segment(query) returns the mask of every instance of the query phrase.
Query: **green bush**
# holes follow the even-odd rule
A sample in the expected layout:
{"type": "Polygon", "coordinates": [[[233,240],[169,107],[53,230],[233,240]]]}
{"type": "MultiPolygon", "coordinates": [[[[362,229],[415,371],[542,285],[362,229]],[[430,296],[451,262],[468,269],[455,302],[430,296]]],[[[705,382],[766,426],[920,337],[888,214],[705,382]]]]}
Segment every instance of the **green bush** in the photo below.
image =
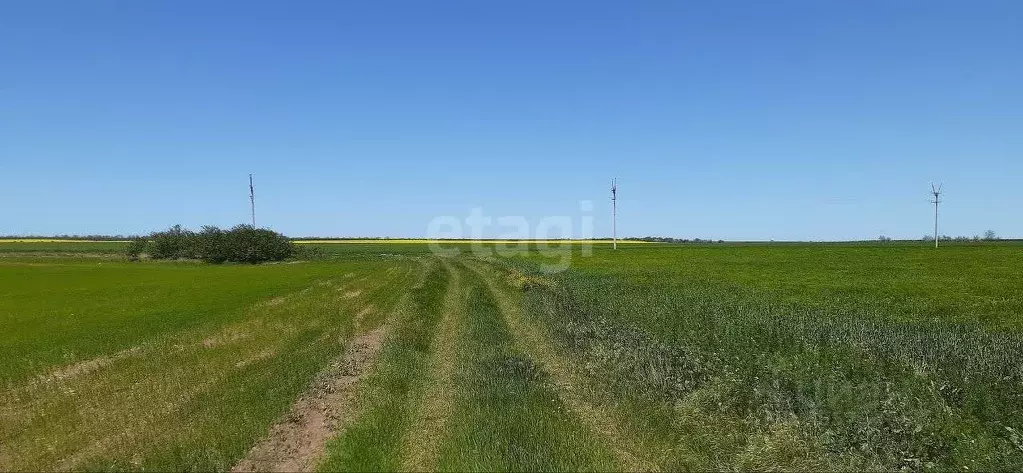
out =
{"type": "Polygon", "coordinates": [[[194,246],[195,234],[179,225],[175,225],[165,231],[159,232],[155,232],[150,235],[149,255],[154,259],[171,259],[192,258],[196,257],[194,246]]]}
{"type": "Polygon", "coordinates": [[[289,258],[294,252],[294,244],[285,236],[267,229],[261,229],[255,228],[250,225],[237,225],[225,233],[225,247],[228,261],[254,263],[269,261],[279,261],[289,258]]]}
{"type": "Polygon", "coordinates": [[[296,252],[293,243],[283,235],[267,229],[255,228],[249,225],[238,225],[226,231],[214,226],[205,226],[197,233],[184,229],[178,224],[165,231],[150,234],[148,245],[143,238],[141,243],[131,242],[129,255],[135,259],[147,247],[149,255],[154,259],[199,259],[207,263],[241,262],[254,264],[269,261],[280,261],[291,257],[296,252]]]}
{"type": "Polygon", "coordinates": [[[200,232],[195,235],[195,247],[198,258],[209,263],[219,264],[229,260],[230,256],[227,245],[227,233],[215,226],[203,226],[200,232]]]}
{"type": "Polygon", "coordinates": [[[128,257],[133,260],[138,260],[141,255],[145,252],[148,245],[148,239],[144,237],[136,237],[130,241],[125,251],[128,257]]]}

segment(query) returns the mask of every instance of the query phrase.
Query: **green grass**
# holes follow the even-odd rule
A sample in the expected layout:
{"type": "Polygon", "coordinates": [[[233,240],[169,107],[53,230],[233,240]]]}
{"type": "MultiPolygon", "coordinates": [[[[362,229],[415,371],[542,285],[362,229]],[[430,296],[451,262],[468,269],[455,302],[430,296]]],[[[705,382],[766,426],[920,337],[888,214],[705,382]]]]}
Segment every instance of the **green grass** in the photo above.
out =
{"type": "MultiPolygon", "coordinates": [[[[1023,358],[1020,330],[1023,294],[1013,275],[1023,270],[1019,245],[961,246],[935,249],[900,245],[805,245],[627,248],[575,260],[572,270],[552,277],[550,284],[533,284],[526,297],[533,317],[551,328],[564,349],[580,359],[595,388],[627,409],[644,409],[645,426],[634,426],[638,434],[663,440],[688,439],[690,447],[660,461],[664,468],[816,468],[1017,469],[1023,464],[1023,446],[1017,433],[1023,425],[1023,377],[1018,360],[1023,358]]],[[[520,270],[530,272],[529,262],[517,261],[520,270]]]]}
{"type": "MultiPolygon", "coordinates": [[[[194,263],[137,263],[103,260],[48,259],[33,261],[0,259],[0,357],[6,361],[0,368],[0,384],[21,381],[31,374],[58,365],[69,364],[103,354],[125,349],[188,329],[217,326],[247,317],[244,307],[310,286],[314,281],[335,277],[344,272],[360,269],[356,266],[316,263],[264,266],[227,265],[213,266],[194,263]]],[[[362,271],[371,271],[376,267],[368,264],[362,271]]]]}
{"type": "Polygon", "coordinates": [[[514,347],[514,342],[494,297],[478,279],[474,278],[468,289],[468,309],[470,316],[467,320],[466,339],[457,362],[454,407],[440,451],[439,470],[448,471],[604,471],[617,469],[612,454],[603,449],[594,432],[588,432],[559,397],[549,374],[514,347]]]}
{"type": "Polygon", "coordinates": [[[369,471],[420,470],[467,471],[614,470],[613,459],[569,411],[560,399],[547,373],[516,350],[494,299],[477,275],[456,263],[436,264],[422,286],[413,289],[410,307],[398,321],[398,329],[382,355],[378,371],[367,380],[360,393],[360,416],[330,446],[327,459],[319,466],[322,471],[369,471]],[[443,364],[451,363],[453,379],[445,380],[443,364]],[[453,359],[440,349],[441,343],[454,347],[453,359]]]}
{"type": "Polygon", "coordinates": [[[0,255],[28,255],[61,254],[70,255],[79,254],[113,255],[123,253],[127,248],[127,243],[118,241],[66,241],[40,242],[36,241],[24,242],[13,240],[0,240],[0,255]]]}
{"type": "Polygon", "coordinates": [[[84,469],[228,470],[290,405],[322,368],[341,354],[353,332],[353,316],[368,307],[387,313],[414,279],[417,265],[409,261],[391,261],[253,266],[211,266],[189,263],[140,263],[47,259],[33,262],[0,261],[0,280],[4,281],[0,303],[4,386],[0,402],[0,467],[16,470],[84,469]]]}
{"type": "Polygon", "coordinates": [[[413,288],[408,303],[397,316],[397,327],[380,358],[380,367],[367,379],[359,393],[359,416],[341,435],[328,445],[327,457],[319,467],[322,471],[394,471],[400,467],[404,433],[410,428],[410,417],[418,402],[414,395],[426,375],[426,364],[434,339],[436,326],[442,315],[444,296],[450,285],[450,273],[435,262],[426,274],[423,283],[413,288]]]}
{"type": "Polygon", "coordinates": [[[461,254],[439,259],[427,245],[376,242],[302,245],[323,250],[305,261],[268,265],[207,265],[191,262],[128,262],[113,250],[119,243],[0,243],[0,470],[227,470],[284,415],[322,369],[337,361],[355,335],[387,323],[389,335],[368,375],[355,386],[355,404],[318,466],[326,470],[611,470],[642,465],[664,470],[1023,470],[1023,284],[1023,245],[1015,242],[951,244],[936,250],[921,244],[715,244],[595,246],[588,256],[581,245],[565,245],[571,252],[538,252],[533,244],[516,246],[532,253],[479,259],[469,243],[447,243],[461,254]],[[548,275],[547,268],[570,258],[569,270],[548,275]]]}

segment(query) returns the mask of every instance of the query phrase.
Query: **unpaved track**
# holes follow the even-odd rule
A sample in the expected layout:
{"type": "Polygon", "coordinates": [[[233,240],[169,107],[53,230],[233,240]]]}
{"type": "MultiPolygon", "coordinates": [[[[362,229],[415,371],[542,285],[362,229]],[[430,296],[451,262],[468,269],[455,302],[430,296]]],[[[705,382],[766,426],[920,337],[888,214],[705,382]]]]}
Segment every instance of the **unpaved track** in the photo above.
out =
{"type": "Polygon", "coordinates": [[[232,470],[236,472],[267,471],[284,471],[293,472],[313,470],[324,454],[327,441],[340,431],[350,419],[355,397],[356,383],[368,373],[387,335],[388,326],[385,324],[353,339],[344,355],[316,377],[312,388],[296,401],[288,415],[281,421],[272,427],[268,436],[255,445],[232,470]]]}
{"type": "Polygon", "coordinates": [[[498,305],[519,350],[531,358],[554,378],[559,395],[568,407],[583,423],[591,431],[602,437],[615,454],[622,469],[631,472],[660,470],[657,465],[636,453],[644,450],[633,435],[626,431],[610,412],[586,400],[584,390],[585,382],[572,368],[573,362],[555,351],[553,341],[543,329],[524,319],[519,306],[511,294],[513,288],[503,280],[490,263],[475,261],[468,265],[486,284],[498,305]]]}
{"type": "Polygon", "coordinates": [[[412,428],[404,433],[402,449],[402,471],[435,471],[439,458],[439,447],[442,440],[440,433],[445,432],[445,424],[453,409],[454,379],[459,340],[465,323],[466,309],[466,297],[465,286],[462,280],[464,271],[446,259],[442,259],[446,270],[451,275],[444,301],[443,315],[431,346],[432,353],[427,366],[429,377],[418,396],[420,408],[411,423],[412,428]]]}

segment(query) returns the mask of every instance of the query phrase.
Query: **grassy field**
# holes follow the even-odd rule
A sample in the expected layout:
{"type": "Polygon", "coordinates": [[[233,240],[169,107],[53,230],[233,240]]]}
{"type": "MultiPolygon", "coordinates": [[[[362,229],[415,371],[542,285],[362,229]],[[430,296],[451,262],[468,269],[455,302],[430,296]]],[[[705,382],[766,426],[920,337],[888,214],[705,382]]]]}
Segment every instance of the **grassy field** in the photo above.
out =
{"type": "Polygon", "coordinates": [[[392,259],[373,262],[299,264],[255,266],[210,266],[193,263],[135,263],[91,259],[33,258],[0,258],[0,351],[3,394],[0,398],[0,470],[80,469],[229,469],[304,390],[315,374],[342,352],[355,331],[379,325],[398,303],[403,291],[421,277],[417,263],[392,259]]]}
{"type": "Polygon", "coordinates": [[[1023,288],[1014,275],[1023,271],[1023,248],[1014,245],[964,246],[935,249],[907,246],[802,246],[628,249],[575,260],[571,271],[538,279],[528,259],[512,264],[528,284],[525,303],[536,322],[548,327],[565,355],[575,357],[597,398],[624,419],[644,450],[666,452],[656,463],[664,469],[868,469],[1017,470],[1023,466],[1023,445],[1018,430],[1023,424],[1023,336],[1023,288]]]}
{"type": "Polygon", "coordinates": [[[63,255],[80,257],[90,255],[114,255],[123,253],[127,246],[127,242],[113,241],[83,241],[61,240],[20,240],[0,239],[0,255],[37,255],[58,256],[63,255]]]}
{"type": "Polygon", "coordinates": [[[453,471],[536,470],[1023,470],[1023,290],[1023,244],[953,244],[936,251],[921,244],[748,244],[595,246],[592,251],[552,252],[473,252],[469,243],[444,243],[458,255],[436,256],[429,245],[397,242],[308,243],[307,261],[257,266],[123,260],[117,256],[121,243],[1,242],[0,259],[0,470],[448,470],[453,471]],[[549,262],[568,258],[569,270],[549,275],[549,262]]]}

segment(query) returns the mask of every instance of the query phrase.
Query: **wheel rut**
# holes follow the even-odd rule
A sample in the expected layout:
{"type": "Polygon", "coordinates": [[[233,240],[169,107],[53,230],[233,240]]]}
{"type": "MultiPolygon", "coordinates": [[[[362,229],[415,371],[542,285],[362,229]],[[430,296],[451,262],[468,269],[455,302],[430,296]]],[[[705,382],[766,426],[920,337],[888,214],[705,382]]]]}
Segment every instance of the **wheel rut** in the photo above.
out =
{"type": "Polygon", "coordinates": [[[401,469],[405,471],[434,471],[438,462],[441,439],[440,433],[445,432],[445,425],[453,410],[456,361],[466,313],[465,273],[456,264],[443,257],[442,262],[451,277],[444,300],[443,315],[431,345],[432,352],[427,365],[428,378],[417,395],[420,407],[411,422],[412,428],[405,432],[403,439],[401,469]]]}
{"type": "Polygon", "coordinates": [[[554,342],[544,330],[524,319],[518,304],[510,293],[511,287],[503,282],[489,263],[476,261],[469,265],[473,273],[483,280],[497,303],[519,350],[545,369],[554,378],[558,394],[567,406],[587,428],[603,439],[615,454],[622,469],[626,471],[655,471],[659,469],[655,463],[635,453],[643,450],[635,441],[635,437],[616,420],[613,414],[587,400],[584,390],[585,382],[573,369],[574,362],[554,350],[554,342]]]}
{"type": "Polygon", "coordinates": [[[387,335],[388,328],[386,324],[358,336],[350,342],[345,354],[318,375],[311,388],[296,401],[287,415],[270,429],[269,435],[254,446],[248,453],[231,471],[237,472],[266,471],[312,471],[324,455],[328,440],[342,430],[351,417],[355,399],[356,385],[370,370],[387,335]]]}

